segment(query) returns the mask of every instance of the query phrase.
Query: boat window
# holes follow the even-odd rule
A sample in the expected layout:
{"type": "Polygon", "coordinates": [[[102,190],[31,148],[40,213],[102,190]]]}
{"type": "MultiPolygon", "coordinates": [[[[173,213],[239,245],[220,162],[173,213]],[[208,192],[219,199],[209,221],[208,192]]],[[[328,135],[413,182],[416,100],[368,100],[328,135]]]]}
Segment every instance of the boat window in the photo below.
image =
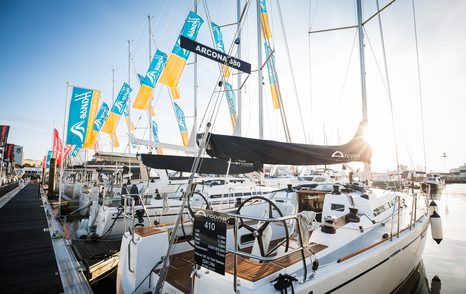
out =
{"type": "Polygon", "coordinates": [[[336,204],[332,203],[331,206],[331,210],[338,211],[339,211],[343,212],[345,209],[345,205],[340,204],[336,204]]]}
{"type": "Polygon", "coordinates": [[[376,216],[380,214],[388,209],[392,207],[392,203],[391,202],[387,202],[382,205],[378,207],[373,210],[374,216],[376,216]]]}
{"type": "Polygon", "coordinates": [[[208,186],[212,186],[223,185],[225,184],[225,181],[223,180],[206,180],[208,181],[204,181],[203,184],[208,186]]]}
{"type": "Polygon", "coordinates": [[[132,179],[140,179],[141,175],[140,172],[140,168],[138,167],[131,167],[132,179]]]}

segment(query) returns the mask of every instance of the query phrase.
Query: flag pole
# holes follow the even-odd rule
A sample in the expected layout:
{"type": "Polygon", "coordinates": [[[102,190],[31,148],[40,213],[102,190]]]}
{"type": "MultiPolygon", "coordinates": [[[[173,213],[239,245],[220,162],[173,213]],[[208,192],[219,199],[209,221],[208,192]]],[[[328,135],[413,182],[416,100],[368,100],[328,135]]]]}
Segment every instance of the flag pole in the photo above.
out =
{"type": "Polygon", "coordinates": [[[64,187],[63,183],[64,163],[64,146],[66,143],[66,123],[68,104],[69,90],[70,86],[70,82],[66,82],[66,89],[65,106],[64,117],[62,133],[62,138],[63,138],[61,146],[61,156],[62,158],[60,162],[60,174],[59,193],[58,214],[58,216],[61,216],[61,201],[63,193],[64,187]]]}

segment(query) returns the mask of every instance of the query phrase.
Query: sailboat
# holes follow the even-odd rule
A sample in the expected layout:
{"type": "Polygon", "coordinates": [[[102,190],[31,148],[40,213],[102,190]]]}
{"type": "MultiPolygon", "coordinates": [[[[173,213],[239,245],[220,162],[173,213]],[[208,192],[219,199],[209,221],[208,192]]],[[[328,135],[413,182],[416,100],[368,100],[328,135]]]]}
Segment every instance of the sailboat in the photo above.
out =
{"type": "MultiPolygon", "coordinates": [[[[395,191],[368,188],[365,184],[351,181],[347,186],[335,185],[331,193],[292,187],[274,192],[270,198],[252,197],[246,200],[236,209],[221,213],[198,209],[194,222],[195,242],[194,249],[182,240],[175,241],[172,231],[177,229],[176,225],[164,228],[152,227],[136,230],[123,238],[117,277],[117,293],[124,293],[241,293],[328,293],[387,293],[397,289],[419,263],[424,249],[431,211],[428,204],[429,196],[420,191],[411,194],[395,191]]],[[[321,146],[280,142],[214,134],[205,131],[201,145],[211,157],[232,161],[256,161],[266,164],[305,165],[320,165],[358,161],[370,164],[372,151],[365,137],[367,114],[365,89],[362,14],[361,1],[357,0],[359,42],[361,55],[361,69],[363,108],[363,119],[355,135],[347,144],[335,146],[321,146]]]]}

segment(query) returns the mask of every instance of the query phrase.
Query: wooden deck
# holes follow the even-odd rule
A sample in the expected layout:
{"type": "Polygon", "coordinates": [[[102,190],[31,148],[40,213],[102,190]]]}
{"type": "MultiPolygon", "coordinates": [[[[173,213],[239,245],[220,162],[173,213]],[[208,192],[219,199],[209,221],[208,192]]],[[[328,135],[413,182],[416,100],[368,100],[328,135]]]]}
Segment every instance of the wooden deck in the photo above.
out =
{"type": "MultiPolygon", "coordinates": [[[[194,250],[184,252],[173,255],[171,260],[169,269],[167,274],[166,281],[184,293],[190,293],[191,284],[190,275],[193,269],[195,263],[194,258],[194,250]]],[[[156,272],[158,273],[158,269],[156,272]]]]}
{"type": "MultiPolygon", "coordinates": [[[[237,271],[238,277],[254,282],[266,277],[285,268],[297,263],[302,262],[302,256],[300,251],[282,257],[270,262],[264,262],[260,263],[256,260],[247,259],[243,257],[237,256],[237,271]]],[[[316,253],[328,247],[321,244],[309,244],[308,249],[304,251],[306,258],[310,256],[312,252],[316,253]]],[[[226,269],[225,271],[233,275],[234,274],[233,259],[233,253],[228,253],[226,257],[226,269]]],[[[290,248],[296,248],[292,242],[290,242],[290,248]]]]}

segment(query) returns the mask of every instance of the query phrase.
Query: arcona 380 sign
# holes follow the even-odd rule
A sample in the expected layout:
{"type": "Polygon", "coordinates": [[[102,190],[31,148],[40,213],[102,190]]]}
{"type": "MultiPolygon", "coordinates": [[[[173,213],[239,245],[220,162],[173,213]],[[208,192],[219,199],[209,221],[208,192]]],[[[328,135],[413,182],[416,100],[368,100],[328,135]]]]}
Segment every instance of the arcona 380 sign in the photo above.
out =
{"type": "Polygon", "coordinates": [[[180,44],[181,48],[185,49],[220,63],[230,67],[244,72],[248,74],[252,73],[251,72],[251,64],[241,60],[233,57],[214,49],[192,40],[181,35],[180,38],[180,44]]]}

